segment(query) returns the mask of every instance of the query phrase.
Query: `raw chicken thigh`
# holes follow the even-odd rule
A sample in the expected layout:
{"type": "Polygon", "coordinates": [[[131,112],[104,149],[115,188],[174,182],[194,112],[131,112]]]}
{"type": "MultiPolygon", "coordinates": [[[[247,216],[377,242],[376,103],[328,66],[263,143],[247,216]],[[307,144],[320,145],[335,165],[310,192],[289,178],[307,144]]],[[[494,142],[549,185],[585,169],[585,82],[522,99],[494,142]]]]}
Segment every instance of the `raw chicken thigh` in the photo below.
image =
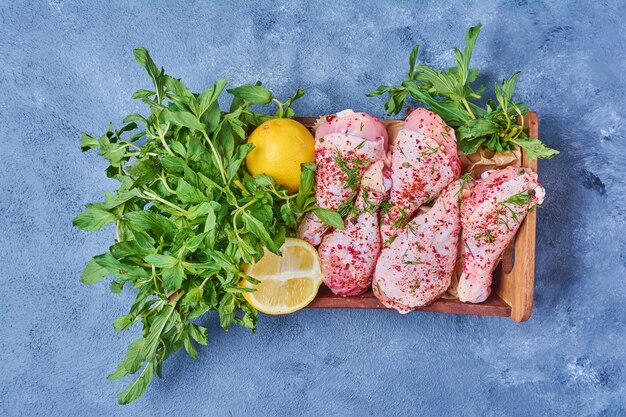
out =
{"type": "Polygon", "coordinates": [[[546,193],[538,181],[536,173],[528,168],[508,167],[503,169],[485,172],[480,179],[464,190],[461,200],[462,245],[461,249],[462,271],[457,290],[459,300],[464,302],[479,303],[487,299],[491,291],[492,273],[502,253],[512,240],[529,210],[533,207],[542,203],[546,193]]]}
{"type": "Polygon", "coordinates": [[[454,130],[445,124],[441,118],[433,112],[419,107],[407,117],[404,127],[399,133],[393,146],[391,158],[392,184],[389,201],[390,207],[382,216],[381,232],[384,246],[390,244],[400,229],[406,225],[415,211],[426,202],[437,197],[446,186],[460,175],[461,164],[457,154],[457,145],[454,130]]]}
{"type": "MultiPolygon", "coordinates": [[[[385,159],[387,149],[388,135],[384,125],[376,118],[365,113],[356,113],[351,110],[344,110],[333,116],[328,116],[324,122],[317,127],[315,134],[315,151],[317,168],[316,173],[316,205],[327,209],[336,210],[347,200],[355,195],[360,179],[371,164],[385,159]]],[[[298,236],[315,246],[319,245],[324,234],[329,228],[310,212],[298,228],[298,236]]]]}
{"type": "Polygon", "coordinates": [[[364,293],[371,286],[371,278],[381,247],[381,242],[378,223],[378,208],[390,187],[390,179],[384,177],[383,172],[384,165],[383,161],[377,161],[368,168],[361,181],[361,190],[355,203],[356,213],[348,215],[345,220],[345,229],[333,231],[324,237],[319,249],[324,275],[324,282],[335,294],[343,296],[352,296],[364,293]]]}
{"type": "Polygon", "coordinates": [[[374,294],[386,306],[404,313],[427,305],[441,297],[450,285],[451,277],[455,265],[460,229],[459,193],[461,188],[461,179],[451,183],[442,193],[432,207],[425,213],[419,214],[400,231],[390,246],[383,248],[376,266],[372,285],[374,294]]]}

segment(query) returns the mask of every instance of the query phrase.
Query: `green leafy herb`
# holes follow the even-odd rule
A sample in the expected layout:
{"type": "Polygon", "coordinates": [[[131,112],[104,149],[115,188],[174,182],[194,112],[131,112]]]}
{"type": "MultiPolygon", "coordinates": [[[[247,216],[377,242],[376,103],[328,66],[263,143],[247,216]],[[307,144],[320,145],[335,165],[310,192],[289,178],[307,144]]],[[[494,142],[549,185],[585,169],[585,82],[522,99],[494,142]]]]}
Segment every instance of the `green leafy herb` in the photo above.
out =
{"type": "Polygon", "coordinates": [[[511,229],[504,215],[506,211],[510,212],[512,219],[517,222],[518,220],[518,215],[523,213],[518,213],[515,209],[516,206],[522,206],[531,205],[530,210],[534,205],[532,199],[534,194],[534,190],[524,190],[520,192],[512,195],[506,199],[497,204],[502,207],[498,211],[499,222],[503,223],[507,228],[507,229],[511,229]]]}
{"type": "Polygon", "coordinates": [[[422,261],[403,261],[402,263],[405,265],[417,265],[424,264],[424,262],[422,261]]]}
{"type": "Polygon", "coordinates": [[[493,243],[494,241],[494,239],[491,233],[492,232],[488,230],[484,233],[481,233],[474,235],[474,239],[478,239],[483,238],[485,239],[485,243],[493,243]]]}
{"type": "MultiPolygon", "coordinates": [[[[356,196],[358,193],[361,177],[362,167],[370,162],[366,159],[345,159],[342,155],[341,151],[337,149],[334,159],[337,164],[346,177],[345,185],[347,189],[351,190],[350,196],[341,204],[337,210],[338,213],[344,218],[351,214],[356,216],[358,210],[354,204],[356,196]]],[[[362,143],[355,148],[356,150],[362,143]]]]}
{"type": "Polygon", "coordinates": [[[531,204],[532,200],[531,192],[529,190],[525,190],[518,193],[512,195],[505,200],[503,200],[497,204],[504,205],[515,205],[519,206],[531,204]]]}
{"type": "Polygon", "coordinates": [[[457,202],[458,206],[461,206],[462,195],[465,188],[472,178],[471,173],[467,172],[460,176],[461,181],[461,185],[457,194],[457,202]]]}
{"type": "Polygon", "coordinates": [[[423,103],[442,117],[446,123],[456,129],[459,148],[466,154],[475,153],[482,147],[499,152],[508,151],[518,146],[523,148],[531,159],[555,157],[559,152],[548,147],[537,139],[528,137],[524,130],[524,118],[528,111],[526,104],[513,101],[514,86],[519,73],[518,71],[509,78],[494,85],[497,104],[489,100],[484,108],[478,105],[477,101],[486,90],[484,86],[476,88],[472,86],[479,74],[479,69],[469,67],[474,47],[482,25],[478,24],[467,31],[464,51],[453,48],[457,65],[442,71],[423,65],[416,65],[419,46],[413,48],[409,57],[409,70],[404,81],[398,86],[380,86],[367,95],[371,97],[388,93],[390,98],[384,105],[388,114],[399,114],[408,95],[418,102],[423,103]],[[521,125],[516,124],[518,116],[522,120],[521,125]]]}
{"type": "Polygon", "coordinates": [[[148,115],[132,114],[124,119],[126,124],[116,131],[112,126],[100,137],[83,134],[81,144],[83,152],[94,148],[109,164],[106,175],[119,181],[119,188],[102,202],[91,204],[72,221],[75,226],[90,231],[115,223],[116,241],[106,253],[96,256],[87,264],[80,281],[93,285],[108,275],[115,277],[110,289],[114,294],[131,287],[137,294],[128,314],[117,318],[113,324],[118,331],[141,322],[143,337],[130,345],[126,356],[109,379],[116,379],[139,372],[138,377],[117,397],[120,404],[131,403],[143,393],[155,374],[161,376],[164,360],[182,347],[195,359],[198,353],[194,343],[207,344],[207,329],[190,322],[194,318],[215,310],[224,329],[235,323],[254,330],[258,312],[241,296],[240,280],[256,281],[241,272],[239,265],[259,260],[266,248],[277,254],[286,236],[294,235],[297,223],[306,212],[314,210],[319,218],[336,228],[343,225],[337,213],[314,207],[314,164],[303,164],[300,191],[293,195],[266,176],[250,176],[243,163],[252,146],[245,143],[248,133],[265,120],[275,117],[293,117],[292,103],[306,93],[302,88],[282,104],[260,83],[230,89],[233,99],[228,111],[221,110],[218,100],[224,92],[226,81],[221,79],[201,93],[191,92],[181,81],[170,76],[157,67],[145,48],[141,47],[134,50],[137,62],[145,68],[153,84],[151,88],[138,90],[132,95],[148,106],[148,115]],[[255,113],[250,106],[275,102],[279,108],[275,115],[255,113]]]}

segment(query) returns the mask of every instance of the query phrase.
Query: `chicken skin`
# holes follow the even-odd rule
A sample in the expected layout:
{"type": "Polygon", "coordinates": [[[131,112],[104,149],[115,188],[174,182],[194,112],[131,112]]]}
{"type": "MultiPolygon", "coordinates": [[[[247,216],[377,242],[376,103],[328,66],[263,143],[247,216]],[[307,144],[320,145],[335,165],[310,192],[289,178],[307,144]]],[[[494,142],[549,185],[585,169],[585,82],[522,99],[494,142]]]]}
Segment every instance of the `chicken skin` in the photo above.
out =
{"type": "Polygon", "coordinates": [[[384,177],[383,171],[384,165],[383,161],[377,161],[368,168],[361,181],[361,189],[354,206],[354,213],[349,214],[345,220],[345,228],[341,230],[334,230],[325,236],[319,248],[325,285],[336,295],[347,296],[360,295],[369,289],[373,273],[381,248],[378,217],[378,207],[383,200],[390,186],[390,179],[384,177]]]}
{"type": "MultiPolygon", "coordinates": [[[[388,135],[384,125],[376,118],[365,113],[357,113],[350,110],[345,110],[333,116],[328,116],[324,122],[318,126],[315,133],[316,179],[316,205],[325,209],[335,210],[355,196],[358,190],[360,180],[369,166],[378,161],[385,160],[387,151],[388,135]]],[[[298,228],[298,236],[315,246],[319,245],[328,227],[312,213],[308,213],[298,228]]]]}
{"type": "Polygon", "coordinates": [[[454,269],[460,232],[460,219],[459,194],[461,187],[461,180],[457,180],[448,185],[434,204],[427,212],[419,214],[402,229],[398,232],[397,236],[389,246],[382,249],[375,269],[372,286],[374,294],[386,306],[404,313],[426,306],[442,296],[450,285],[452,273],[454,269]]]}
{"type": "Polygon", "coordinates": [[[462,269],[457,290],[459,300],[463,302],[480,303],[487,299],[491,291],[492,273],[503,251],[511,242],[529,210],[544,201],[545,191],[538,181],[536,173],[528,168],[508,167],[504,169],[484,172],[482,178],[467,185],[461,197],[461,215],[462,237],[461,255],[462,269]]]}
{"type": "Polygon", "coordinates": [[[392,148],[391,162],[392,180],[388,209],[382,214],[381,231],[384,246],[389,245],[397,234],[408,222],[413,214],[421,205],[434,198],[450,183],[460,175],[461,163],[457,153],[457,145],[454,130],[445,124],[441,118],[433,112],[419,107],[407,117],[404,127],[399,133],[392,148]]]}

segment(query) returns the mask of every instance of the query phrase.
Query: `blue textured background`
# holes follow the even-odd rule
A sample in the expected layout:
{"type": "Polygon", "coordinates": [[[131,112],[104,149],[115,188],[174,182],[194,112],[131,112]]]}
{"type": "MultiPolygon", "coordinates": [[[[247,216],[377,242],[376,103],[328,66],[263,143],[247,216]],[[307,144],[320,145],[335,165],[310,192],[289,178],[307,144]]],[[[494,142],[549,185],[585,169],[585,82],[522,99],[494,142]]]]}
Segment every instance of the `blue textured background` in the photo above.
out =
{"type": "Polygon", "coordinates": [[[626,189],[624,182],[625,133],[626,9],[623,3],[475,2],[461,0],[452,2],[344,3],[335,1],[317,4],[263,1],[232,6],[183,1],[154,3],[133,1],[124,6],[92,2],[1,3],[0,20],[0,284],[3,288],[0,335],[0,414],[62,416],[165,415],[256,416],[544,415],[619,416],[626,415],[626,335],[624,324],[626,293],[626,189]],[[518,324],[506,319],[418,313],[402,316],[390,311],[304,311],[285,317],[262,317],[256,335],[235,327],[224,334],[213,317],[206,320],[211,340],[195,362],[180,351],[165,366],[165,380],[156,380],[141,399],[128,407],[117,406],[115,397],[125,382],[105,381],[139,329],[116,334],[110,321],[127,310],[132,295],[112,296],[104,283],[87,288],[78,282],[85,261],[111,244],[111,228],[89,234],[72,228],[70,221],[84,203],[101,199],[103,190],[115,186],[103,176],[104,162],[94,153],[82,154],[79,149],[80,131],[99,133],[140,106],[128,98],[134,90],[148,86],[148,76],[133,62],[132,48],[145,44],[160,65],[198,90],[224,75],[234,85],[261,79],[282,98],[299,86],[310,90],[295,108],[300,115],[316,115],[349,107],[382,115],[383,99],[367,99],[364,94],[379,84],[397,82],[405,71],[408,50],[417,41],[424,47],[419,59],[441,67],[452,63],[450,46],[462,43],[465,29],[479,21],[485,24],[472,62],[483,69],[482,80],[490,84],[520,68],[518,97],[539,113],[542,140],[563,152],[554,160],[540,163],[540,177],[549,194],[539,213],[535,310],[530,322],[518,324]]]}

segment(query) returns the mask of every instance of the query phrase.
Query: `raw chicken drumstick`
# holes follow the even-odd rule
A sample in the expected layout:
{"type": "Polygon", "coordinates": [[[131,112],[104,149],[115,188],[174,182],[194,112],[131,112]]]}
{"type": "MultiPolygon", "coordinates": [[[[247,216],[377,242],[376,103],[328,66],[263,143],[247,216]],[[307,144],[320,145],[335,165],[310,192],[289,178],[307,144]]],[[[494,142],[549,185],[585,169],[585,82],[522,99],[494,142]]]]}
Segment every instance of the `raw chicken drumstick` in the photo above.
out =
{"type": "MultiPolygon", "coordinates": [[[[333,116],[327,116],[326,121],[317,127],[315,134],[316,176],[316,205],[327,209],[336,210],[349,199],[355,197],[359,184],[364,172],[372,163],[385,159],[388,140],[388,134],[383,124],[376,118],[365,113],[356,113],[351,110],[344,110],[333,116]]],[[[298,236],[315,246],[319,245],[328,227],[317,218],[313,213],[309,213],[298,227],[298,236]]]]}
{"type": "Polygon", "coordinates": [[[382,214],[381,231],[384,246],[390,244],[400,229],[406,225],[415,211],[426,202],[436,197],[446,186],[460,175],[461,164],[457,154],[457,145],[454,130],[445,124],[441,118],[433,112],[419,107],[407,117],[404,128],[400,130],[392,149],[391,161],[392,179],[392,186],[389,199],[390,207],[382,214]]]}
{"type": "Polygon", "coordinates": [[[352,296],[362,294],[370,287],[372,274],[381,249],[381,241],[378,222],[378,208],[390,187],[390,179],[384,177],[383,171],[384,165],[383,161],[377,161],[368,168],[361,181],[361,190],[355,202],[356,213],[349,214],[345,220],[345,229],[333,231],[324,237],[319,249],[324,277],[324,282],[335,294],[343,296],[352,296]]]}
{"type": "Polygon", "coordinates": [[[460,221],[459,194],[461,187],[461,179],[453,182],[445,189],[429,211],[419,214],[400,231],[392,243],[381,251],[374,273],[372,288],[375,295],[384,305],[404,313],[427,305],[439,298],[444,294],[450,284],[455,264],[460,231],[460,221]]]}
{"type": "Polygon", "coordinates": [[[479,303],[487,299],[491,291],[492,272],[505,248],[509,245],[529,210],[533,207],[542,203],[546,192],[538,182],[536,173],[528,168],[508,167],[504,169],[484,172],[480,179],[464,190],[461,201],[462,245],[461,249],[462,271],[457,290],[460,302],[479,303]]]}

